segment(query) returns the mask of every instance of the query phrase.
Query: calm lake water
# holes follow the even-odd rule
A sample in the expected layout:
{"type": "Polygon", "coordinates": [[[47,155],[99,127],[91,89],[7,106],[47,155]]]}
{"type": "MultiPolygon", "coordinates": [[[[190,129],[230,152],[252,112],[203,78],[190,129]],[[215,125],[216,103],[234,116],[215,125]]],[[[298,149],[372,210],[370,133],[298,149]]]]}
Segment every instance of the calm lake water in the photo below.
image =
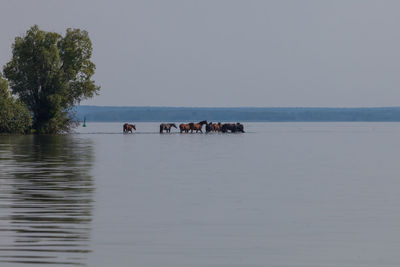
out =
{"type": "Polygon", "coordinates": [[[166,267],[239,266],[319,267],[344,266],[400,266],[400,123],[245,123],[246,134],[159,134],[156,123],[138,123],[136,134],[122,134],[122,123],[88,123],[88,128],[77,128],[77,133],[63,136],[0,136],[0,266],[62,266],[66,265],[166,267]]]}

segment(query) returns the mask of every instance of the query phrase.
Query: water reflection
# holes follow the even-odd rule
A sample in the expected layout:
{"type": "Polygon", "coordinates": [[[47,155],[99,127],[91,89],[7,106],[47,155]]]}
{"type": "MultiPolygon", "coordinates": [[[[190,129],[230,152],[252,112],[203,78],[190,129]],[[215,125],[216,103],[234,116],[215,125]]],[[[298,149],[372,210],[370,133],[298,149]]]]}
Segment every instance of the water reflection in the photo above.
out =
{"type": "Polygon", "coordinates": [[[89,244],[93,205],[92,206],[94,185],[90,172],[92,167],[93,157],[92,145],[90,140],[73,136],[0,136],[0,233],[2,237],[0,241],[0,263],[10,263],[26,264],[85,265],[87,256],[90,251],[89,244]]]}

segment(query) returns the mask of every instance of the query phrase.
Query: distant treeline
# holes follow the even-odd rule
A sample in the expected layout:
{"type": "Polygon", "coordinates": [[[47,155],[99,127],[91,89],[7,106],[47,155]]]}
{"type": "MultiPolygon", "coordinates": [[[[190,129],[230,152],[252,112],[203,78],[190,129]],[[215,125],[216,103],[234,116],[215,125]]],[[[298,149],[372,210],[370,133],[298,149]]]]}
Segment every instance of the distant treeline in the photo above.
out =
{"type": "Polygon", "coordinates": [[[235,108],[202,108],[180,107],[123,107],[101,106],[78,106],[76,109],[76,116],[81,121],[85,116],[87,121],[98,122],[172,122],[208,120],[209,121],[234,122],[238,121],[245,122],[327,122],[352,121],[357,122],[400,121],[400,107],[370,108],[249,108],[245,107],[235,108]]]}

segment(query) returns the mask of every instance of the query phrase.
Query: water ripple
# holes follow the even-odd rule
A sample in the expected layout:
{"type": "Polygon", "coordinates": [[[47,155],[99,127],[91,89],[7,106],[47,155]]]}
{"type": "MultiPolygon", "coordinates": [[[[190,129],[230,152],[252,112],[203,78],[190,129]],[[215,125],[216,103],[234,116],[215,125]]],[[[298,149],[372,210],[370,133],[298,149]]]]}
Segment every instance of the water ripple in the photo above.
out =
{"type": "Polygon", "coordinates": [[[87,256],[92,251],[89,247],[92,217],[94,184],[90,172],[93,160],[92,145],[88,139],[66,136],[0,136],[0,233],[2,237],[0,241],[0,263],[11,265],[85,265],[87,256]]]}

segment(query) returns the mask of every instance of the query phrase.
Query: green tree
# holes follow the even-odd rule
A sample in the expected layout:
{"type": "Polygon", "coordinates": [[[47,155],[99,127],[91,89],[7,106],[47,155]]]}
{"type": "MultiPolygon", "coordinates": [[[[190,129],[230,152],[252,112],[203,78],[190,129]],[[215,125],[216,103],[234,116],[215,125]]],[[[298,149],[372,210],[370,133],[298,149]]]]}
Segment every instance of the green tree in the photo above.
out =
{"type": "Polygon", "coordinates": [[[92,79],[95,69],[95,64],[91,61],[92,49],[92,44],[87,32],[76,29],[67,29],[65,36],[52,32],[41,31],[36,24],[28,30],[25,36],[16,38],[12,48],[12,59],[4,67],[4,75],[9,80],[12,93],[17,95],[27,106],[33,115],[33,127],[38,134],[51,134],[69,131],[75,124],[72,111],[72,107],[84,99],[92,97],[99,92],[100,88],[92,79]]]}
{"type": "Polygon", "coordinates": [[[7,80],[4,79],[0,73],[0,133],[19,133],[17,134],[27,133],[29,130],[32,122],[30,113],[26,106],[19,100],[15,100],[11,95],[9,91],[8,84],[7,80]]]}

